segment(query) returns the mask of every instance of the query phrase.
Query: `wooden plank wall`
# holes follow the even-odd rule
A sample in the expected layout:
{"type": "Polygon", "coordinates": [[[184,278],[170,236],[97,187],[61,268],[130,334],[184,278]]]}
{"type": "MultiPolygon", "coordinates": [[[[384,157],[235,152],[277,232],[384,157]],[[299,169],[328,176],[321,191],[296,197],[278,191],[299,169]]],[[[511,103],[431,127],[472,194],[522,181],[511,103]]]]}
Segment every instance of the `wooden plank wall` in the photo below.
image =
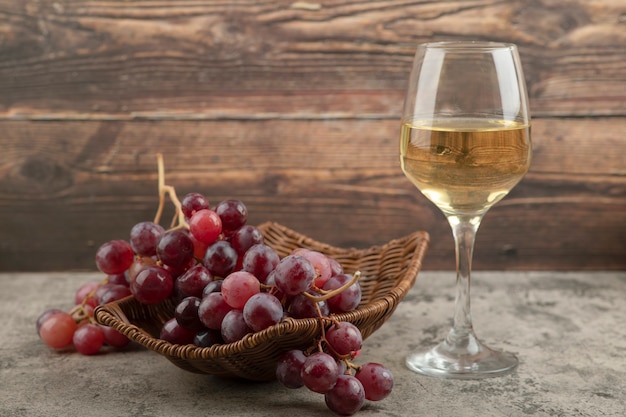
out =
{"type": "Polygon", "coordinates": [[[432,234],[424,269],[454,268],[452,235],[442,215],[402,176],[398,160],[399,117],[408,74],[417,42],[477,38],[518,43],[532,102],[534,159],[530,172],[513,192],[487,214],[477,238],[474,269],[626,269],[626,4],[623,0],[425,1],[252,1],[0,0],[0,271],[94,269],[93,256],[98,245],[111,238],[124,238],[137,221],[153,219],[157,203],[156,152],[164,153],[168,183],[176,187],[180,196],[189,191],[205,192],[213,203],[225,198],[239,198],[247,204],[253,224],[272,219],[322,241],[337,245],[363,247],[384,242],[419,229],[432,234]]]}

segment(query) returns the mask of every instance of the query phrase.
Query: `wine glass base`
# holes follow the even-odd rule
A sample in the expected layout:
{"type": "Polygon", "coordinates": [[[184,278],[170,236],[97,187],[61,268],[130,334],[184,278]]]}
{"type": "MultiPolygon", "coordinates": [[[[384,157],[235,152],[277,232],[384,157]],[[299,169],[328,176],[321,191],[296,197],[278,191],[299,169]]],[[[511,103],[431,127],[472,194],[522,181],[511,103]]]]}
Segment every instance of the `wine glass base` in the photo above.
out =
{"type": "Polygon", "coordinates": [[[511,353],[492,350],[476,340],[474,345],[470,351],[453,347],[445,340],[427,352],[418,352],[407,355],[406,364],[410,370],[424,375],[455,379],[480,379],[501,376],[511,372],[518,366],[518,358],[511,353]]]}

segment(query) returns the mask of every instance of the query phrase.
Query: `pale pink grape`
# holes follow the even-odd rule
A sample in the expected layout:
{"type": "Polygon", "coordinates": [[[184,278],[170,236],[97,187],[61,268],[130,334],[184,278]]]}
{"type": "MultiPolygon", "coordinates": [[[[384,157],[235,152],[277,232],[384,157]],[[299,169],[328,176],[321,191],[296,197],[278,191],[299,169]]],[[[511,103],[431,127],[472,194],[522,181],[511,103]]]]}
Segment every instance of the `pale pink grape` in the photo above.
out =
{"type": "Polygon", "coordinates": [[[232,307],[238,309],[243,309],[249,298],[260,292],[260,281],[253,275],[244,271],[237,271],[228,275],[223,281],[221,291],[226,303],[232,307]]]}
{"type": "Polygon", "coordinates": [[[73,317],[69,313],[63,312],[50,314],[42,323],[39,329],[39,334],[44,343],[50,347],[56,349],[65,348],[71,344],[74,333],[77,329],[77,325],[73,317]]]}

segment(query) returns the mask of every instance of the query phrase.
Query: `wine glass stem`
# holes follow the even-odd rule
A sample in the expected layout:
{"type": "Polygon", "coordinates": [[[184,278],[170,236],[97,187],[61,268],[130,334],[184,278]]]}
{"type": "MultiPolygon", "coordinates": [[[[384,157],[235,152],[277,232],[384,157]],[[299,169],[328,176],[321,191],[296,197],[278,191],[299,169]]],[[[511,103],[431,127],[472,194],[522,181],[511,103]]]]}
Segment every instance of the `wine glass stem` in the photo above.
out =
{"type": "Polygon", "coordinates": [[[447,341],[450,346],[463,350],[472,352],[475,349],[479,349],[478,342],[474,334],[470,309],[470,281],[474,243],[476,234],[483,216],[483,214],[478,215],[448,215],[447,218],[452,230],[455,242],[457,276],[456,283],[456,288],[455,309],[453,326],[447,337],[447,341]]]}

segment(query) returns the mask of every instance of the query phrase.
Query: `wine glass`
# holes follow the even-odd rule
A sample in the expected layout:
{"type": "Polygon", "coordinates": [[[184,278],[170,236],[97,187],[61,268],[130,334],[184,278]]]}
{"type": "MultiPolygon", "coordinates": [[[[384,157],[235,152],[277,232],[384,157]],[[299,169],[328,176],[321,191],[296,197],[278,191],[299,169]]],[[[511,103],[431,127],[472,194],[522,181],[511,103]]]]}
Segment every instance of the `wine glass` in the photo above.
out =
{"type": "Polygon", "coordinates": [[[526,175],[531,158],[530,123],[526,88],[516,45],[507,43],[454,41],[418,45],[411,73],[403,111],[401,131],[401,166],[404,173],[425,196],[443,212],[452,229],[456,252],[456,295],[453,325],[446,338],[428,351],[411,353],[406,359],[407,366],[413,371],[428,375],[452,378],[473,379],[502,375],[515,369],[519,361],[514,354],[491,349],[480,342],[474,333],[470,311],[470,274],[475,236],[485,212],[504,197],[526,175]]]}

